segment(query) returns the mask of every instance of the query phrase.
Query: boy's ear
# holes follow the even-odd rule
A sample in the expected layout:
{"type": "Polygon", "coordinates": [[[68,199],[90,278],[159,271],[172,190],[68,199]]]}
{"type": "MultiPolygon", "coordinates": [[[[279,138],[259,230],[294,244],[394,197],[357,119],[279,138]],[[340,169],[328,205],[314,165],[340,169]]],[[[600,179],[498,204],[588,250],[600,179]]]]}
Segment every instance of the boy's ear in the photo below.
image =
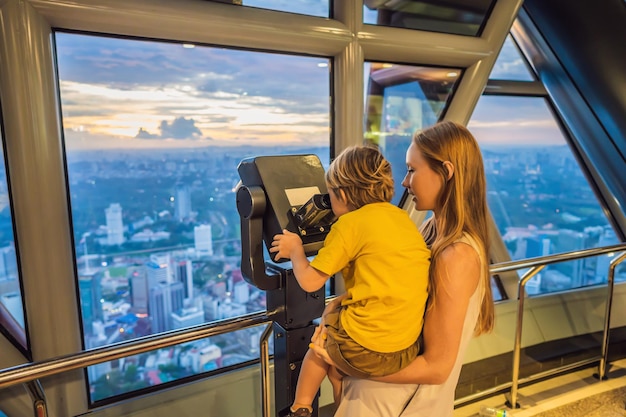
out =
{"type": "Polygon", "coordinates": [[[346,194],[344,189],[339,189],[339,194],[338,196],[343,203],[346,203],[347,201],[346,194]]]}
{"type": "Polygon", "coordinates": [[[453,177],[455,169],[454,165],[449,161],[445,161],[444,160],[443,165],[446,170],[447,174],[447,180],[449,180],[453,177]]]}

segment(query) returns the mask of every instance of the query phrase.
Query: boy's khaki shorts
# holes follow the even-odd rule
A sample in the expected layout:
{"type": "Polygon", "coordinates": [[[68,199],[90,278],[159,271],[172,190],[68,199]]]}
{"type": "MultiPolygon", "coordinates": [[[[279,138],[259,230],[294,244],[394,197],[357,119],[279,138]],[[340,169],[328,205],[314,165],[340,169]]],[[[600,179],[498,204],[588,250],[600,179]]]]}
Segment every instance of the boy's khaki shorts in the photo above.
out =
{"type": "Polygon", "coordinates": [[[420,347],[419,340],[407,348],[398,352],[382,353],[369,350],[360,345],[350,338],[342,327],[340,317],[342,307],[327,314],[325,318],[325,324],[327,331],[326,350],[341,372],[354,377],[363,378],[392,374],[405,367],[413,361],[419,353],[420,347]]]}

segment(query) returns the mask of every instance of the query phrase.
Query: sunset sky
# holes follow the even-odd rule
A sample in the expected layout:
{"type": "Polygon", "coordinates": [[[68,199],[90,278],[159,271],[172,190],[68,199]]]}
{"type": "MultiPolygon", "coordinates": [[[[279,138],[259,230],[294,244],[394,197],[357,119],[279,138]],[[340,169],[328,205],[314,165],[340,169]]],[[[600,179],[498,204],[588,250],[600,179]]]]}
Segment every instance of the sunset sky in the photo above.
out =
{"type": "MultiPolygon", "coordinates": [[[[65,138],[68,151],[83,149],[191,147],[274,144],[295,145],[328,143],[330,130],[329,104],[330,88],[329,81],[330,59],[234,50],[202,46],[190,47],[181,44],[58,33],[56,39],[65,138]]],[[[537,98],[485,96],[479,101],[469,126],[482,144],[564,144],[563,139],[543,99],[537,98]]],[[[508,41],[492,73],[495,78],[529,80],[531,76],[513,45],[508,41]]]]}

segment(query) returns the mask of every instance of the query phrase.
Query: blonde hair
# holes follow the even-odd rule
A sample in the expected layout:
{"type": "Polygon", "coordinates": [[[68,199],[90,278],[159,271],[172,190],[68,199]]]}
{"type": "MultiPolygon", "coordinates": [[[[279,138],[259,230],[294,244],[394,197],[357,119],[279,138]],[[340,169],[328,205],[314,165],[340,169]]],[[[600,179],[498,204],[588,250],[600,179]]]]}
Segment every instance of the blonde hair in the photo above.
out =
{"type": "Polygon", "coordinates": [[[354,146],[347,148],[334,159],[325,175],[326,182],[329,189],[339,196],[339,190],[344,190],[346,203],[350,209],[355,210],[367,204],[378,202],[390,202],[394,193],[394,183],[390,164],[383,156],[378,148],[371,146],[354,146]]]}
{"type": "Polygon", "coordinates": [[[475,333],[479,334],[491,331],[494,325],[494,307],[487,256],[489,252],[489,239],[488,222],[489,214],[486,196],[486,182],[482,155],[477,142],[467,128],[454,122],[444,121],[422,131],[415,132],[413,143],[423,155],[431,169],[441,176],[443,185],[436,202],[435,211],[438,215],[430,218],[420,228],[425,239],[431,248],[430,289],[431,300],[435,300],[438,289],[433,275],[439,254],[446,248],[454,243],[466,232],[482,247],[483,271],[485,293],[483,298],[475,333]],[[454,167],[454,174],[448,181],[448,171],[444,161],[449,161],[454,167]]]}

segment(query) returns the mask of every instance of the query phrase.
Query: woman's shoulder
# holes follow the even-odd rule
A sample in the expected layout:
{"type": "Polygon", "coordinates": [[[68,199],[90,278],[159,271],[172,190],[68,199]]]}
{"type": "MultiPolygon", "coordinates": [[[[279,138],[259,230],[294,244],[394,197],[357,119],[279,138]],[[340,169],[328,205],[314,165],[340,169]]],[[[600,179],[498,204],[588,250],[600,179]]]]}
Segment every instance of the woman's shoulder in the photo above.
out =
{"type": "Polygon", "coordinates": [[[464,237],[457,240],[445,248],[439,253],[437,261],[441,270],[445,272],[442,278],[447,281],[454,281],[458,289],[458,284],[467,285],[467,291],[471,294],[476,287],[482,272],[482,257],[475,241],[471,238],[464,237]]]}
{"type": "Polygon", "coordinates": [[[469,241],[460,239],[445,247],[440,253],[438,260],[444,263],[448,263],[456,265],[470,263],[480,265],[480,257],[478,248],[473,245],[469,241]]]}

